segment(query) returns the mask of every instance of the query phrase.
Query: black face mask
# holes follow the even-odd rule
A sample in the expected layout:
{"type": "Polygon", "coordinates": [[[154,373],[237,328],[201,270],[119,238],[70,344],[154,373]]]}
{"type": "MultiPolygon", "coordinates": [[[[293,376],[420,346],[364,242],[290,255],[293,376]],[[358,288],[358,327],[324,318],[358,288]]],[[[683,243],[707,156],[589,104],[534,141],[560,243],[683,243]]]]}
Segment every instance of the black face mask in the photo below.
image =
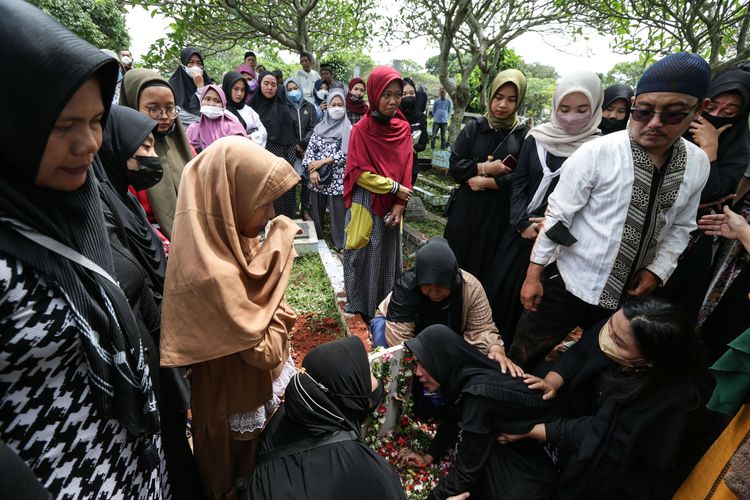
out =
{"type": "Polygon", "coordinates": [[[364,96],[355,95],[350,93],[349,96],[349,97],[352,102],[358,102],[362,101],[363,97],[364,96]]]}
{"type": "Polygon", "coordinates": [[[378,380],[377,388],[370,394],[368,398],[369,404],[369,408],[370,412],[371,412],[378,408],[382,403],[384,399],[385,395],[385,391],[384,386],[382,380],[378,380]]]}
{"type": "Polygon", "coordinates": [[[391,117],[388,116],[381,113],[377,110],[372,111],[372,118],[376,121],[382,124],[386,125],[390,123],[391,117]]]}
{"type": "Polygon", "coordinates": [[[410,112],[415,109],[416,105],[416,96],[406,96],[408,97],[403,97],[400,104],[401,108],[404,112],[410,112]]]}
{"type": "Polygon", "coordinates": [[[725,125],[730,124],[734,124],[738,117],[717,117],[710,114],[704,111],[701,116],[710,123],[717,129],[725,125]]]}
{"type": "Polygon", "coordinates": [[[613,118],[602,118],[599,127],[604,135],[614,132],[624,130],[626,129],[628,119],[627,118],[620,120],[613,118]]]}
{"type": "Polygon", "coordinates": [[[147,189],[157,184],[163,178],[163,168],[159,157],[143,156],[136,155],[135,158],[138,162],[138,170],[127,170],[127,174],[128,182],[132,185],[134,189],[139,190],[147,189]]]}

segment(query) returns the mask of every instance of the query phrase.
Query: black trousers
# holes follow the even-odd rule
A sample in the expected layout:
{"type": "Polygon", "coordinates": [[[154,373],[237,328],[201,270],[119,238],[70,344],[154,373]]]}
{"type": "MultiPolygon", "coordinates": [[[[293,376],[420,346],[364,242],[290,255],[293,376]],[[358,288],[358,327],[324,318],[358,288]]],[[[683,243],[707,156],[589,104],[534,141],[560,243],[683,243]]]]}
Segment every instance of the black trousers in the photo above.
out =
{"type": "Polygon", "coordinates": [[[614,311],[587,303],[566,290],[564,281],[560,275],[555,264],[550,264],[543,272],[542,283],[544,290],[543,296],[536,312],[524,311],[517,326],[513,342],[508,355],[525,370],[530,371],[540,363],[553,347],[561,341],[577,326],[586,329],[612,314],[614,311]]]}

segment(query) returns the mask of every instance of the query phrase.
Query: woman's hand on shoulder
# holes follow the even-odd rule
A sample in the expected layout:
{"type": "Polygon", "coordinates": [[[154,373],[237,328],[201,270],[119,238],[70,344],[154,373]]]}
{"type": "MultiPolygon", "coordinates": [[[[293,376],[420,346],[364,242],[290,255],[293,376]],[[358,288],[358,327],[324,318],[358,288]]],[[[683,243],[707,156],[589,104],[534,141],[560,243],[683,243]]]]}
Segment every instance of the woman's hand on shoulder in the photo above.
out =
{"type": "Polygon", "coordinates": [[[513,377],[520,377],[524,376],[524,370],[507,357],[503,346],[499,344],[491,345],[488,355],[489,358],[499,363],[501,372],[504,374],[508,374],[513,377]]]}
{"type": "Polygon", "coordinates": [[[552,399],[556,396],[558,388],[548,380],[531,375],[525,373],[524,377],[524,381],[529,389],[542,391],[543,393],[542,400],[548,400],[552,399]]]}

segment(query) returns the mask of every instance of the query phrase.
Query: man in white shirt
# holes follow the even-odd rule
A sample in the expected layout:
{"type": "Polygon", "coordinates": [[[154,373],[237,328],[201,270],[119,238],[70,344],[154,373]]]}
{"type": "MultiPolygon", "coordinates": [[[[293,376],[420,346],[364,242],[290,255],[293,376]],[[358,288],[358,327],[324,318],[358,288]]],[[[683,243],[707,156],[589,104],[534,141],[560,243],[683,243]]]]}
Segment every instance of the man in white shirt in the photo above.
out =
{"type": "Polygon", "coordinates": [[[696,228],[696,215],[702,190],[708,177],[710,165],[706,153],[681,137],[704,109],[711,76],[709,65],[697,55],[683,52],[670,55],[649,67],[639,81],[633,103],[629,130],[613,133],[583,145],[565,162],[558,185],[550,197],[542,231],[537,238],[521,293],[521,300],[526,310],[518,325],[509,356],[525,369],[532,368],[577,325],[586,329],[612,314],[626,297],[646,295],[668,280],[687,244],[689,233],[696,228]]]}
{"type": "Polygon", "coordinates": [[[318,72],[311,68],[312,60],[312,56],[306,52],[302,52],[300,55],[300,64],[303,68],[297,72],[296,76],[302,85],[303,98],[314,105],[316,104],[313,94],[315,82],[321,78],[320,74],[318,72]]]}

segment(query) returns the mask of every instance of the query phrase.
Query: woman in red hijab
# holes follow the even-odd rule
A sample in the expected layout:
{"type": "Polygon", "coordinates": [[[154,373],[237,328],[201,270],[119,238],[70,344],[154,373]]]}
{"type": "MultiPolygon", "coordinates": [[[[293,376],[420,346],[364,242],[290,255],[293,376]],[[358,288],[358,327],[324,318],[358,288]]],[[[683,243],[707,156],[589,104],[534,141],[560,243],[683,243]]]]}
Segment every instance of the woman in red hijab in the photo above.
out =
{"type": "Polygon", "coordinates": [[[366,84],[364,80],[358,77],[353,77],[348,84],[349,91],[346,97],[346,109],[347,115],[352,125],[354,125],[362,119],[369,109],[369,106],[365,98],[366,84]]]}
{"type": "Polygon", "coordinates": [[[344,197],[347,209],[346,220],[346,238],[344,258],[344,274],[348,300],[346,312],[359,313],[367,322],[371,318],[378,304],[390,291],[403,266],[402,245],[402,218],[406,204],[411,195],[411,171],[413,150],[410,125],[399,109],[403,85],[400,73],[391,67],[380,66],[374,69],[368,79],[367,90],[371,106],[365,115],[351,131],[344,181],[344,197]]]}

